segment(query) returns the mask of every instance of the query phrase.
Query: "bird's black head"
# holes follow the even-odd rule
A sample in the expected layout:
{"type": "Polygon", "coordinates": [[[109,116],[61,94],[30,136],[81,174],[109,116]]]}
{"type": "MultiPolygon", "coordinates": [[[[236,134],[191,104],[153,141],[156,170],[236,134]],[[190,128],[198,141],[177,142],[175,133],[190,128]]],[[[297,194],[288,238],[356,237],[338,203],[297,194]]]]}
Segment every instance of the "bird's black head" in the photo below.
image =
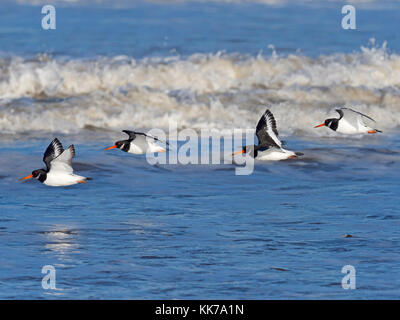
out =
{"type": "Polygon", "coordinates": [[[339,121],[341,119],[331,118],[330,119],[326,119],[323,123],[314,127],[315,128],[321,127],[324,126],[328,127],[333,130],[336,131],[338,127],[339,121]]]}
{"type": "Polygon", "coordinates": [[[130,141],[128,140],[120,140],[122,141],[117,141],[114,145],[105,149],[105,150],[109,150],[112,149],[117,148],[123,151],[128,152],[130,147],[130,141]]]}
{"type": "Polygon", "coordinates": [[[130,141],[126,140],[120,140],[122,141],[117,141],[115,144],[117,148],[121,149],[123,151],[128,152],[129,150],[130,145],[130,141]]]}
{"type": "Polygon", "coordinates": [[[37,170],[32,171],[32,177],[38,180],[43,183],[46,179],[47,175],[47,172],[45,170],[41,169],[37,169],[37,170]]]}
{"type": "Polygon", "coordinates": [[[331,119],[326,119],[324,123],[325,125],[326,126],[335,131],[338,127],[338,122],[339,120],[335,118],[329,118],[331,119]]]}
{"type": "Polygon", "coordinates": [[[120,148],[124,145],[124,141],[117,141],[115,144],[116,147],[120,149],[122,149],[120,148]]]}
{"type": "Polygon", "coordinates": [[[257,156],[258,152],[259,146],[251,145],[247,145],[249,146],[243,146],[241,150],[236,152],[231,155],[233,156],[239,154],[246,154],[254,158],[257,156]]]}
{"type": "Polygon", "coordinates": [[[257,146],[252,145],[250,146],[243,146],[241,150],[237,152],[236,152],[232,155],[241,154],[247,154],[254,158],[256,157],[258,152],[257,149],[258,149],[257,146]]]}
{"type": "Polygon", "coordinates": [[[29,179],[34,178],[42,182],[43,183],[46,179],[47,175],[47,171],[46,171],[42,169],[40,169],[32,171],[32,174],[18,180],[21,181],[29,179]]]}

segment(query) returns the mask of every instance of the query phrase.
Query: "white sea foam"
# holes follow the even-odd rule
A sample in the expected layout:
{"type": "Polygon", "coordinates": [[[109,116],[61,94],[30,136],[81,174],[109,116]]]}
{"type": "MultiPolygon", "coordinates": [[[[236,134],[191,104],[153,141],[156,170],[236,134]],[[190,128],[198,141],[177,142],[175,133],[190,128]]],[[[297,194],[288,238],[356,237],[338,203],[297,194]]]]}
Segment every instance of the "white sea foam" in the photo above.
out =
{"type": "Polygon", "coordinates": [[[265,108],[269,106],[277,118],[279,129],[283,134],[316,135],[330,135],[330,129],[312,129],[332,113],[335,106],[342,105],[350,106],[375,118],[377,128],[384,130],[393,129],[400,125],[400,55],[389,53],[385,46],[378,48],[374,47],[362,48],[360,52],[349,54],[336,54],[314,58],[295,55],[284,57],[272,57],[217,54],[198,54],[185,58],[174,57],[137,60],[124,56],[83,60],[54,59],[45,55],[32,59],[18,57],[0,58],[0,132],[21,132],[31,130],[71,132],[90,126],[115,129],[142,128],[168,128],[169,120],[177,121],[179,128],[215,128],[219,129],[240,128],[253,128],[265,108]]]}

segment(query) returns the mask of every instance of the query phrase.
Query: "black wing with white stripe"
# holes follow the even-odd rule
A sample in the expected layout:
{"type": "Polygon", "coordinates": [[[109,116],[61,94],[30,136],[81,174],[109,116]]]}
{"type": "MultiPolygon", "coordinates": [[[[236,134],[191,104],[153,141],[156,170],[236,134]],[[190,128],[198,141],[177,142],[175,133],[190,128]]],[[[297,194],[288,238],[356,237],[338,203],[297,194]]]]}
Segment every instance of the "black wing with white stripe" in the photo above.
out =
{"type": "Polygon", "coordinates": [[[350,108],[339,108],[341,109],[336,109],[340,116],[340,119],[344,118],[342,117],[349,118],[353,118],[358,115],[366,118],[374,122],[376,122],[373,118],[369,117],[369,116],[357,111],[350,108]]]}
{"type": "Polygon", "coordinates": [[[56,138],[50,143],[50,144],[47,148],[44,154],[43,160],[46,165],[48,172],[50,169],[51,165],[50,163],[56,158],[61,155],[64,151],[63,147],[60,141],[56,138]]]}
{"type": "Polygon", "coordinates": [[[148,134],[141,132],[132,131],[128,130],[123,130],[122,132],[126,133],[129,137],[129,141],[130,139],[132,141],[136,139],[136,135],[139,135],[153,139],[153,140],[161,142],[167,145],[169,145],[169,143],[165,141],[158,139],[158,138],[148,134]]]}
{"type": "Polygon", "coordinates": [[[278,133],[275,119],[273,115],[269,109],[267,109],[259,121],[256,128],[256,135],[258,139],[259,146],[274,146],[280,148],[282,147],[282,143],[278,137],[278,133]]]}

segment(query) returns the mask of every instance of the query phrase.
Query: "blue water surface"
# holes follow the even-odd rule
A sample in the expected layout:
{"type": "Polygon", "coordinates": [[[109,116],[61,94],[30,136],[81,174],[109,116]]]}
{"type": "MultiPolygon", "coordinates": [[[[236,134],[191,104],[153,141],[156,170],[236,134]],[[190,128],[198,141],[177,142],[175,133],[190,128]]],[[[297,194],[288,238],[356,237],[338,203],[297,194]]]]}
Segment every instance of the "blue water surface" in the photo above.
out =
{"type": "Polygon", "coordinates": [[[17,179],[40,167],[41,151],[48,141],[39,139],[35,142],[1,143],[1,194],[0,243],[0,281],[2,298],[83,298],[182,299],[229,298],[233,299],[332,298],[399,298],[399,222],[398,218],[399,140],[385,141],[392,144],[392,151],[379,149],[380,140],[370,143],[327,141],[318,146],[315,142],[286,141],[293,147],[309,155],[302,160],[268,164],[256,163],[255,173],[247,176],[236,176],[232,165],[190,166],[176,165],[150,166],[143,156],[131,156],[120,151],[101,151],[108,141],[95,141],[77,145],[77,157],[75,166],[79,173],[94,178],[88,184],[62,188],[50,188],[33,181],[18,184],[17,179]],[[57,269],[57,290],[43,290],[41,286],[41,267],[51,265],[57,269]],[[341,286],[344,265],[353,265],[357,272],[357,290],[344,290],[341,286]],[[4,163],[14,163],[13,171],[5,170],[4,163]],[[331,153],[341,161],[332,160],[331,153]]]}
{"type": "Polygon", "coordinates": [[[42,53],[47,53],[57,56],[84,57],[126,55],[136,58],[176,55],[186,56],[196,53],[215,53],[220,51],[255,55],[261,53],[270,53],[269,45],[273,45],[277,53],[283,55],[300,52],[309,56],[315,56],[337,52],[354,52],[367,44],[370,38],[375,38],[379,42],[387,41],[391,49],[400,51],[400,40],[398,32],[400,26],[399,13],[400,4],[396,1],[388,2],[377,2],[372,6],[356,5],[356,30],[344,30],[341,25],[344,15],[340,12],[345,3],[340,1],[331,3],[319,2],[309,5],[292,3],[285,5],[275,6],[253,3],[232,4],[208,2],[180,2],[171,4],[153,3],[138,1],[124,8],[101,6],[56,6],[56,30],[42,30],[41,20],[44,16],[41,12],[41,6],[21,6],[13,5],[0,7],[0,50],[4,54],[32,55],[42,53]]]}

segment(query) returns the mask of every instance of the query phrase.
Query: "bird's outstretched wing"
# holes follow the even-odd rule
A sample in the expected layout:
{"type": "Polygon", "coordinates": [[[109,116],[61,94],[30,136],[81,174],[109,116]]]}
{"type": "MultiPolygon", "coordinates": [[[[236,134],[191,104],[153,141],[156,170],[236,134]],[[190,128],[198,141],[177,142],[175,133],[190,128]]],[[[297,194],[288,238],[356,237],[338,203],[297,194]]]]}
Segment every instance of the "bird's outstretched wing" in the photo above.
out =
{"type": "Polygon", "coordinates": [[[340,116],[340,119],[344,118],[349,121],[353,121],[355,122],[359,121],[360,117],[362,118],[363,117],[368,119],[374,122],[376,122],[373,118],[369,117],[369,116],[357,111],[350,108],[339,108],[341,109],[336,109],[340,116]]]}
{"type": "Polygon", "coordinates": [[[169,143],[165,141],[158,139],[158,138],[148,134],[141,132],[132,131],[128,130],[121,131],[127,134],[128,134],[129,138],[131,141],[135,140],[137,135],[150,138],[156,141],[161,142],[167,145],[169,145],[169,143]]]}
{"type": "Polygon", "coordinates": [[[256,130],[256,135],[258,139],[259,146],[274,146],[280,148],[282,147],[282,143],[277,136],[279,135],[277,130],[276,121],[273,115],[269,109],[267,109],[260,119],[257,125],[256,130]]]}
{"type": "Polygon", "coordinates": [[[43,160],[46,165],[48,172],[50,169],[50,163],[56,158],[61,155],[64,151],[63,147],[60,141],[56,138],[50,143],[50,144],[47,148],[44,154],[43,160]]]}
{"type": "Polygon", "coordinates": [[[67,173],[73,173],[72,162],[73,157],[75,156],[75,152],[74,145],[70,145],[66,150],[62,152],[62,154],[57,157],[50,162],[50,169],[52,172],[57,171],[61,171],[67,173]]]}
{"type": "Polygon", "coordinates": [[[136,137],[136,132],[128,130],[123,130],[121,131],[125,133],[129,136],[129,140],[134,140],[136,137]]]}

